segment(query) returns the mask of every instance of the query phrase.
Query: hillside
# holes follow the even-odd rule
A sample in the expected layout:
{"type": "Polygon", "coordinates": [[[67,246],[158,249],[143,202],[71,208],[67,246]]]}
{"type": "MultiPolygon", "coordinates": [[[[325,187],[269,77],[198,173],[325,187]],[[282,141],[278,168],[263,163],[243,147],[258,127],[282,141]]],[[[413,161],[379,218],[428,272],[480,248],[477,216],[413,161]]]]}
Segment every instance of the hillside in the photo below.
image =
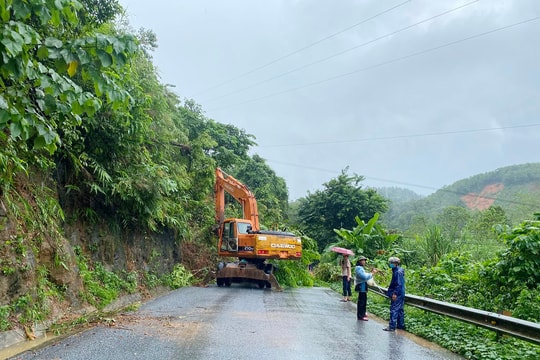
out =
{"type": "Polygon", "coordinates": [[[540,210],[540,163],[529,163],[500,168],[490,172],[480,174],[458,181],[451,185],[447,186],[424,198],[404,202],[389,196],[388,197],[392,202],[390,209],[383,217],[383,221],[391,228],[403,230],[409,227],[414,219],[421,216],[431,220],[445,208],[452,206],[463,207],[475,211],[485,210],[491,206],[500,206],[513,224],[519,223],[523,220],[532,218],[533,213],[540,210]]]}
{"type": "Polygon", "coordinates": [[[382,187],[380,188],[376,188],[377,192],[386,198],[391,200],[395,204],[399,204],[406,203],[420,199],[424,196],[422,196],[409,189],[402,188],[398,187],[382,187]]]}

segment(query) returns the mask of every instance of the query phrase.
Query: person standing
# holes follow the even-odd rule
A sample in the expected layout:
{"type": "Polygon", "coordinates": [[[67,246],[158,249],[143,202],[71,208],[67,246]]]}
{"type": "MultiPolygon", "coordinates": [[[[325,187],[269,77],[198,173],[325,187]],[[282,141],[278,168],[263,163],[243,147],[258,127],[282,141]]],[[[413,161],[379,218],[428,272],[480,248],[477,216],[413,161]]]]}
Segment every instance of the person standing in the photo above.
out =
{"type": "Polygon", "coordinates": [[[352,295],[351,286],[351,265],[348,254],[344,254],[341,260],[341,264],[343,288],[343,297],[342,302],[346,302],[350,301],[352,295]]]}
{"type": "Polygon", "coordinates": [[[389,266],[392,270],[392,276],[390,284],[387,291],[387,296],[391,299],[390,308],[390,318],[388,327],[383,329],[385,331],[395,331],[396,329],[405,329],[404,316],[405,286],[405,274],[404,269],[400,267],[400,259],[396,257],[390,257],[388,261],[389,266]]]}
{"type": "Polygon", "coordinates": [[[357,320],[368,321],[368,318],[366,314],[367,302],[367,293],[368,289],[367,282],[368,280],[373,278],[372,273],[366,272],[364,268],[367,260],[367,257],[361,256],[357,261],[355,269],[355,289],[358,293],[357,312],[357,320]]]}

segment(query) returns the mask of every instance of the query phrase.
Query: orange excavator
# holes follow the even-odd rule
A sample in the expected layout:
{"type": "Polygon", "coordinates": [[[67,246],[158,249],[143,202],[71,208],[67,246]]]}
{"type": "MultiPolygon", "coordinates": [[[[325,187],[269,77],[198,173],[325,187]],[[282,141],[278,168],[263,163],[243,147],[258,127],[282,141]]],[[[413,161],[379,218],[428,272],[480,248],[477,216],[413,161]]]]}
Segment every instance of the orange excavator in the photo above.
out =
{"type": "Polygon", "coordinates": [[[218,255],[224,257],[233,257],[239,260],[235,262],[219,262],[216,274],[216,281],[218,286],[230,286],[232,282],[242,282],[247,281],[256,283],[261,288],[268,288],[281,289],[273,273],[274,269],[273,265],[266,262],[270,259],[297,260],[301,259],[302,249],[301,239],[294,234],[288,232],[260,230],[259,217],[255,196],[248,187],[219,168],[216,171],[215,194],[216,220],[219,225],[218,234],[218,255]],[[242,207],[242,218],[231,218],[225,219],[225,193],[231,195],[242,207]]]}

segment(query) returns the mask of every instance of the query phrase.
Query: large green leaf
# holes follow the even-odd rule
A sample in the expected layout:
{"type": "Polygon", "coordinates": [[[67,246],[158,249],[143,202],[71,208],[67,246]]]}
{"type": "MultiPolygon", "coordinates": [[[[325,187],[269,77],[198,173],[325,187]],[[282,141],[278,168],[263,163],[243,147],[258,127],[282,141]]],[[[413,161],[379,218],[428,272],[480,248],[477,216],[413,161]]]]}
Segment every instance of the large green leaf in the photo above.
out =
{"type": "Polygon", "coordinates": [[[45,46],[52,48],[61,49],[63,46],[63,42],[60,40],[54,37],[46,37],[44,41],[45,46]]]}
{"type": "Polygon", "coordinates": [[[22,127],[20,123],[16,122],[11,122],[10,126],[9,126],[11,138],[17,138],[21,136],[22,132],[22,127]]]}
{"type": "Polygon", "coordinates": [[[108,52],[98,49],[97,52],[98,58],[100,59],[102,67],[108,67],[112,65],[113,61],[112,57],[108,52]]]}
{"type": "Polygon", "coordinates": [[[12,30],[5,34],[8,36],[3,37],[0,41],[7,51],[7,55],[10,57],[16,57],[22,52],[24,43],[22,36],[18,33],[12,30]]]}
{"type": "Polygon", "coordinates": [[[15,19],[20,20],[25,20],[29,18],[31,14],[31,11],[30,4],[24,1],[13,1],[12,6],[14,17],[15,19]]]}

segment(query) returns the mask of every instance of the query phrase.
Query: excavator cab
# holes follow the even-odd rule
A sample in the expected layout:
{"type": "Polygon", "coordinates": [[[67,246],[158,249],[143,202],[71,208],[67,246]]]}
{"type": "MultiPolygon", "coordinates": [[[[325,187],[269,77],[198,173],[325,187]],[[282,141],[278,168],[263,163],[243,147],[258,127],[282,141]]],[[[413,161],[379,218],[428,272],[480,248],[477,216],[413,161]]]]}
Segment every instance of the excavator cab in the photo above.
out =
{"type": "MultiPolygon", "coordinates": [[[[239,238],[242,238],[252,233],[252,225],[249,220],[237,219],[228,219],[223,222],[221,232],[221,237],[220,252],[229,252],[229,254],[222,254],[229,256],[236,256],[236,254],[240,248],[239,243],[244,241],[239,241],[239,238]]],[[[245,246],[240,249],[245,251],[245,246]]]]}

